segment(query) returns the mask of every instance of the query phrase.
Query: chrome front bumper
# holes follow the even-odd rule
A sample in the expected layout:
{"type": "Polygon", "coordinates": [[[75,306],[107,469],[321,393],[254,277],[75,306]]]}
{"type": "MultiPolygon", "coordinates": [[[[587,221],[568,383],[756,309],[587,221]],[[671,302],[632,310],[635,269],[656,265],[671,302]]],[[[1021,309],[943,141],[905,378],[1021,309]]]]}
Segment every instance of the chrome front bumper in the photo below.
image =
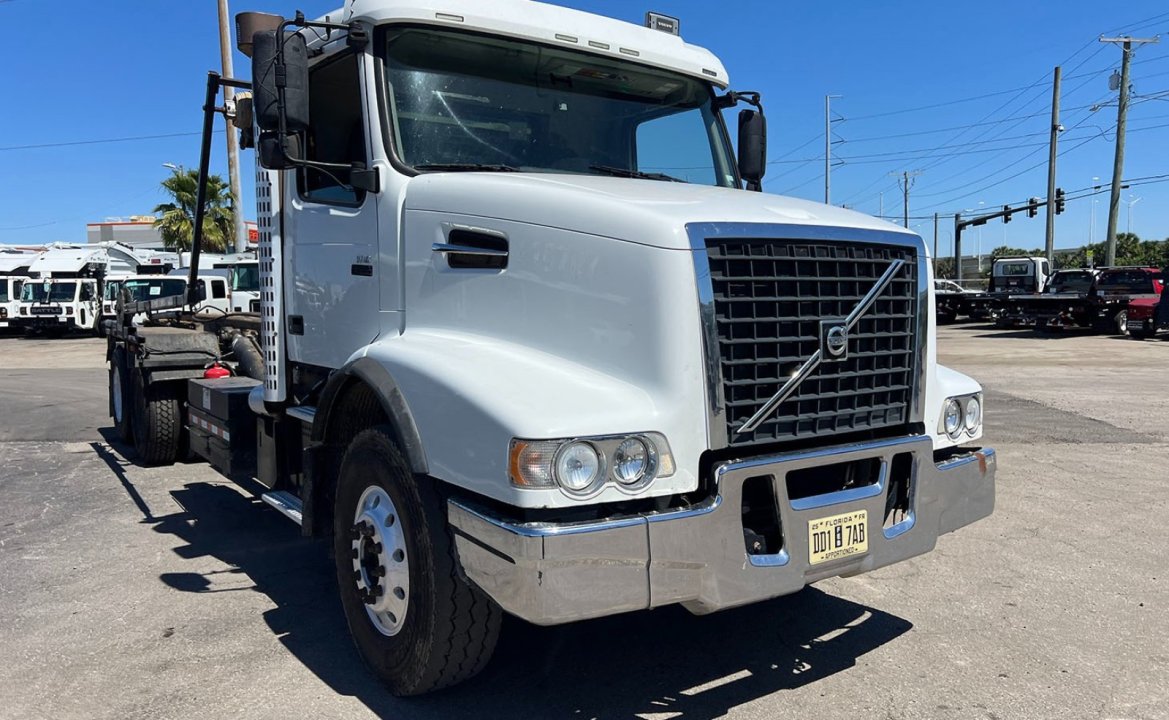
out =
{"type": "Polygon", "coordinates": [[[980,449],[935,464],[931,439],[914,437],[725,463],[716,467],[718,494],[702,506],[604,521],[572,524],[508,522],[468,503],[449,500],[448,511],[464,573],[509,612],[534,623],[548,625],[678,603],[698,614],[789,594],[826,577],[856,575],[928,552],[940,536],[992,514],[994,503],[995,451],[980,449]],[[772,476],[783,533],[782,550],[772,555],[747,555],[743,536],[742,491],[745,480],[762,475],[772,476]],[[870,529],[867,553],[813,566],[809,562],[808,521],[861,509],[868,511],[870,529]],[[881,457],[880,480],[872,485],[790,501],[784,474],[795,469],[881,457]],[[909,452],[913,458],[909,514],[903,521],[883,530],[889,472],[894,455],[909,452]]]}

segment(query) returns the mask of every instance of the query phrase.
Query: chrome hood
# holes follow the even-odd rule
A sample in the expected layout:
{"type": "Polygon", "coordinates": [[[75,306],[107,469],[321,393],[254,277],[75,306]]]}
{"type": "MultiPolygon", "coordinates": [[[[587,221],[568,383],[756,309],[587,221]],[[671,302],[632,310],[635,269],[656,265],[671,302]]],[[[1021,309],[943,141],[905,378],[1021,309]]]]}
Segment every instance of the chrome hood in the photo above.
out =
{"type": "Polygon", "coordinates": [[[690,249],[686,225],[697,223],[776,224],[838,227],[910,233],[904,228],[849,210],[784,196],[684,183],[570,174],[496,173],[429,173],[411,179],[406,190],[406,209],[477,216],[533,224],[672,249],[690,249]]]}

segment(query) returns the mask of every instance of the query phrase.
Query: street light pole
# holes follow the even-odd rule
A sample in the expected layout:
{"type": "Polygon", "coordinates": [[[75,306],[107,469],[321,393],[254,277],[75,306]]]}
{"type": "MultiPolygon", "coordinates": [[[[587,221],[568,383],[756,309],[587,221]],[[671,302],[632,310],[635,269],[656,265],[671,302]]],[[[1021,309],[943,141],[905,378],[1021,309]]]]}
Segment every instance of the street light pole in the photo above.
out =
{"type": "Polygon", "coordinates": [[[1127,217],[1127,226],[1126,233],[1130,235],[1132,234],[1132,207],[1143,198],[1139,197],[1133,198],[1130,194],[1130,199],[1126,201],[1128,206],[1127,217]]]}

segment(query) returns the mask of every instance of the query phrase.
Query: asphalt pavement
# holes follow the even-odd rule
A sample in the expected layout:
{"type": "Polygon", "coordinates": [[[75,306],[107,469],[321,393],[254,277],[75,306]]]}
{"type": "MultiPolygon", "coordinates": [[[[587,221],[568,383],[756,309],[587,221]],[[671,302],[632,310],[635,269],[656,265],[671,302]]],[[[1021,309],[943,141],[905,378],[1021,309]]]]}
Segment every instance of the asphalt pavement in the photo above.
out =
{"type": "Polygon", "coordinates": [[[31,340],[0,338],[0,697],[2,718],[265,718],[312,717],[477,718],[1008,718],[1169,718],[1169,573],[1164,469],[1169,459],[1163,387],[1169,344],[1074,334],[1049,338],[964,325],[941,329],[939,360],[975,377],[986,386],[987,442],[999,451],[998,500],[994,516],[940,540],[934,553],[859,577],[826,581],[793,596],[699,618],[672,607],[549,629],[509,619],[496,657],[481,677],[449,691],[409,701],[391,698],[363,668],[346,632],[324,544],[303,540],[292,523],[199,463],[143,469],[113,439],[106,413],[104,343],[91,339],[31,340]]]}

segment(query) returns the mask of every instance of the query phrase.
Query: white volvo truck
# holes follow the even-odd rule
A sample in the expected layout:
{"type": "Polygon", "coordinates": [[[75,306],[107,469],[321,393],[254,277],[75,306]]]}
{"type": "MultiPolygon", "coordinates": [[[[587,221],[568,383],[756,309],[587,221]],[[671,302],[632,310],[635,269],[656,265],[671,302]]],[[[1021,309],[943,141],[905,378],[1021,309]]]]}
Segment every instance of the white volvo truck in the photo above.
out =
{"type": "Polygon", "coordinates": [[[647,28],[528,0],[354,0],[319,22],[246,13],[237,18],[241,50],[252,57],[252,83],[209,74],[200,173],[205,180],[220,87],[251,88],[255,97],[222,109],[256,148],[262,314],[207,322],[202,331],[126,325],[133,303],[110,326],[111,415],[147,462],[171,463],[185,443],[225,474],[259,479],[265,501],[299,523],[304,534],[331,539],[344,612],[361,656],[396,695],[420,694],[459,682],[479,672],[493,652],[504,612],[544,625],[678,604],[701,614],[788,594],[827,577],[856,575],[931,551],[938,538],[993,512],[995,453],[983,447],[980,384],[937,363],[930,263],[922,238],[899,227],[843,209],[758,192],[765,165],[765,128],[757,94],[730,92],[728,75],[714,54],[682,41],[676,19],[649,14],[647,28]],[[723,113],[740,102],[738,156],[734,155],[723,113]]]}

